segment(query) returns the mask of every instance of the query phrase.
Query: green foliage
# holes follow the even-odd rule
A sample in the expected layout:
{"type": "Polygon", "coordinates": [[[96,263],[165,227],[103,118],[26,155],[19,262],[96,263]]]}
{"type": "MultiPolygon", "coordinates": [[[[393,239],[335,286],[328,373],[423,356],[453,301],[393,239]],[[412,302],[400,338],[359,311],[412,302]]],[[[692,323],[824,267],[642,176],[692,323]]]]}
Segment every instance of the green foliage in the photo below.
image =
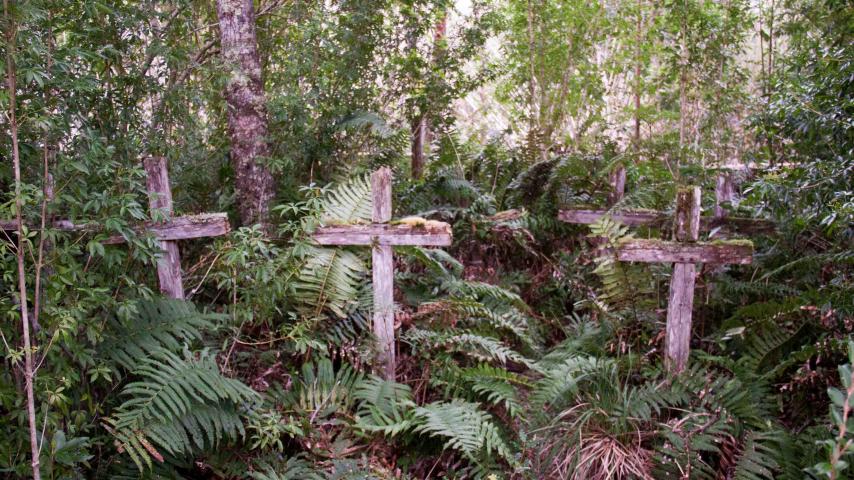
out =
{"type": "Polygon", "coordinates": [[[648,293],[649,289],[642,277],[643,271],[640,267],[621,262],[616,257],[617,248],[622,240],[632,238],[633,235],[628,233],[628,227],[623,226],[606,215],[590,226],[590,236],[603,244],[598,247],[603,251],[595,260],[596,267],[593,271],[599,278],[602,284],[601,290],[598,296],[602,307],[608,306],[618,309],[626,309],[636,306],[643,297],[644,293],[648,293]]]}
{"type": "Polygon", "coordinates": [[[854,398],[854,373],[852,373],[852,365],[854,365],[854,343],[849,338],[848,345],[848,359],[849,363],[839,366],[840,381],[844,390],[829,388],[827,392],[831,401],[830,416],[833,424],[837,431],[836,438],[816,442],[825,449],[827,461],[812,466],[807,471],[818,478],[825,478],[836,479],[844,471],[848,469],[850,456],[854,451],[854,442],[852,438],[854,422],[850,415],[854,398]]]}
{"type": "Polygon", "coordinates": [[[174,457],[188,454],[195,448],[218,445],[224,439],[241,437],[246,433],[238,411],[241,405],[255,398],[256,394],[240,382],[222,376],[210,352],[202,351],[197,354],[185,353],[183,358],[166,350],[160,350],[138,363],[130,373],[137,379],[123,387],[121,394],[128,398],[104,422],[118,442],[119,449],[127,452],[140,469],[151,464],[152,457],[161,461],[163,457],[157,447],[174,457]]]}
{"type": "Polygon", "coordinates": [[[121,321],[118,315],[110,319],[105,330],[105,341],[100,344],[99,348],[103,356],[109,358],[126,370],[134,370],[140,360],[145,359],[161,351],[179,352],[184,346],[201,341],[203,331],[211,329],[215,326],[214,320],[221,320],[223,316],[212,314],[199,314],[193,304],[184,301],[161,298],[151,300],[139,301],[134,304],[132,313],[121,321]]]}

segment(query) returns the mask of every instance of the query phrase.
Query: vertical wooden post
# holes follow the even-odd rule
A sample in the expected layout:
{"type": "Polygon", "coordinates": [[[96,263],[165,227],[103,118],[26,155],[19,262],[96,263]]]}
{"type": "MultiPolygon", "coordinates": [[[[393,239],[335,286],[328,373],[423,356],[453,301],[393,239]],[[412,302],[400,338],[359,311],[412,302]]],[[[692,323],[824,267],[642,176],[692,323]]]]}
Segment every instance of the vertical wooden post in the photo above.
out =
{"type": "MultiPolygon", "coordinates": [[[[372,272],[374,301],[373,330],[378,342],[379,350],[377,362],[381,374],[385,379],[394,380],[396,367],[395,352],[393,281],[394,272],[392,247],[388,245],[374,245],[372,249],[372,272]]],[[[391,169],[384,167],[373,173],[371,178],[372,198],[372,223],[387,223],[391,218],[391,200],[392,196],[391,181],[391,169]]]]}
{"type": "Polygon", "coordinates": [[[617,165],[611,172],[609,176],[609,181],[611,188],[608,199],[608,203],[612,206],[622,200],[625,194],[626,174],[626,168],[622,165],[617,165]]]}
{"type": "MultiPolygon", "coordinates": [[[[148,157],[143,163],[147,174],[147,188],[149,195],[149,204],[152,217],[158,216],[158,210],[160,215],[170,219],[173,212],[171,191],[169,182],[166,157],[148,157]]],[[[183,299],[184,295],[178,245],[176,241],[159,241],[162,252],[157,262],[157,269],[160,289],[163,294],[172,298],[183,299]]]]}
{"type": "MultiPolygon", "coordinates": [[[[665,364],[668,370],[674,373],[681,372],[686,366],[690,350],[691,328],[695,280],[696,274],[696,265],[692,263],[674,263],[670,285],[667,317],[665,346],[666,352],[665,364]]],[[[696,242],[699,237],[700,211],[700,187],[689,187],[679,190],[676,199],[676,214],[674,224],[674,239],[681,242],[696,242]]]]}
{"type": "Polygon", "coordinates": [[[724,206],[726,204],[732,204],[735,199],[735,190],[732,172],[728,170],[721,170],[718,174],[716,181],[715,195],[716,201],[714,214],[715,218],[726,218],[727,212],[724,206]]]}

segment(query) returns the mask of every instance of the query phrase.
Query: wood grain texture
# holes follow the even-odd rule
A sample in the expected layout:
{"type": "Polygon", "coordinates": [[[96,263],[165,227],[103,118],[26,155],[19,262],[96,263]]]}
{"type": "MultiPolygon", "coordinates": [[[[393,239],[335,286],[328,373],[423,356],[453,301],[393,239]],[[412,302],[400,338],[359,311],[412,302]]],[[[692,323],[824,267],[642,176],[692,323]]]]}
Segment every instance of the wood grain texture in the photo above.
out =
{"type": "MultiPolygon", "coordinates": [[[[650,225],[658,223],[665,224],[669,217],[661,212],[648,210],[624,211],[611,212],[610,215],[613,220],[617,221],[626,226],[633,226],[650,225]]],[[[570,209],[566,210],[560,210],[558,214],[558,219],[563,222],[577,224],[593,224],[609,213],[609,210],[585,209],[570,209]]]]}
{"type": "Polygon", "coordinates": [[[678,189],[676,197],[676,209],[673,226],[673,232],[674,240],[682,242],[696,242],[699,238],[701,203],[701,193],[700,188],[695,186],[678,189]]]}
{"type": "MultiPolygon", "coordinates": [[[[376,360],[381,376],[388,380],[394,380],[396,370],[394,320],[393,279],[394,278],[393,251],[391,245],[375,245],[372,250],[372,284],[374,300],[373,330],[378,342],[378,354],[376,360]]],[[[376,223],[384,223],[391,220],[392,212],[391,202],[392,198],[391,178],[391,169],[383,166],[371,175],[372,202],[372,221],[376,223]]]]}
{"type": "Polygon", "coordinates": [[[716,180],[715,197],[715,203],[714,218],[723,218],[729,215],[724,206],[733,204],[735,200],[735,188],[732,171],[723,170],[718,173],[716,180]]]}
{"type": "MultiPolygon", "coordinates": [[[[159,240],[175,241],[199,238],[220,236],[229,233],[231,229],[227,213],[212,213],[175,217],[170,221],[159,223],[148,222],[134,229],[138,235],[150,234],[159,240]]],[[[125,243],[126,239],[120,235],[114,235],[102,241],[103,244],[118,244],[125,243]]]]}
{"type": "MultiPolygon", "coordinates": [[[[440,227],[434,226],[426,227],[405,225],[375,224],[368,225],[352,225],[319,227],[311,237],[319,244],[324,245],[401,245],[424,246],[451,246],[452,238],[450,225],[444,224],[440,227]]],[[[434,225],[438,222],[431,222],[434,225]]]]}
{"type": "Polygon", "coordinates": [[[752,264],[753,248],[752,243],[744,241],[734,242],[705,242],[685,243],[652,239],[626,239],[619,242],[617,254],[618,260],[623,261],[649,263],[698,263],[721,264],[752,264]]]}
{"type": "Polygon", "coordinates": [[[613,205],[624,199],[626,179],[626,170],[624,166],[618,165],[609,173],[609,183],[611,187],[611,191],[608,198],[608,204],[613,205]]]}
{"type": "Polygon", "coordinates": [[[372,250],[372,268],[374,312],[373,319],[373,331],[378,343],[378,353],[376,359],[378,369],[382,377],[388,380],[394,380],[396,368],[395,349],[394,314],[393,284],[394,272],[392,247],[387,245],[377,245],[372,250]]]}
{"type": "MultiPolygon", "coordinates": [[[[706,232],[716,228],[729,232],[744,234],[773,234],[776,230],[776,224],[770,220],[728,216],[724,217],[702,216],[700,220],[700,230],[706,232]]],[[[667,227],[670,222],[671,217],[662,212],[647,210],[627,210],[623,211],[610,212],[611,218],[627,226],[667,227]]],[[[609,212],[608,210],[588,209],[567,209],[558,211],[558,219],[566,223],[579,224],[593,224],[609,212]]]]}
{"type": "MultiPolygon", "coordinates": [[[[147,188],[149,195],[149,205],[152,218],[172,218],[172,199],[168,176],[168,172],[165,157],[150,157],[143,162],[147,175],[147,188]]],[[[170,240],[160,240],[161,253],[157,260],[157,268],[160,290],[163,294],[172,298],[183,299],[184,295],[178,242],[170,240]]]]}
{"type": "Polygon", "coordinates": [[[392,217],[392,175],[391,170],[387,167],[381,167],[371,175],[372,207],[372,221],[375,223],[384,223],[390,221],[392,217]]]}
{"type": "Polygon", "coordinates": [[[696,275],[696,266],[692,263],[676,263],[673,268],[669,290],[666,330],[665,347],[666,352],[665,365],[670,372],[675,373],[682,372],[687,364],[690,350],[691,329],[695,281],[696,275]]]}
{"type": "MultiPolygon", "coordinates": [[[[680,373],[687,364],[690,348],[691,330],[696,269],[695,263],[675,263],[669,287],[665,348],[666,353],[665,366],[672,373],[680,373]]],[[[674,219],[673,234],[674,240],[681,243],[679,253],[695,245],[699,237],[701,202],[701,192],[698,186],[678,189],[676,200],[676,210],[674,219]]]]}

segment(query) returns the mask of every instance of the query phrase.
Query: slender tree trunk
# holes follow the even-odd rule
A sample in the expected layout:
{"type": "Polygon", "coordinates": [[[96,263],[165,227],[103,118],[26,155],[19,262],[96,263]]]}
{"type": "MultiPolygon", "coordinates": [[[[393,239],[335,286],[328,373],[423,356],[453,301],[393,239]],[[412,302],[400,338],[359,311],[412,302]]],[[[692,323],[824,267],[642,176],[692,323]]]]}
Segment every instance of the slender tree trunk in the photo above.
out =
{"type": "Polygon", "coordinates": [[[258,51],[253,0],[217,0],[217,11],[219,23],[222,56],[230,71],[225,90],[227,109],[228,128],[231,144],[231,158],[235,173],[235,184],[238,211],[242,225],[267,224],[269,207],[275,193],[272,174],[263,162],[270,154],[266,102],[261,75],[262,70],[258,51]]]}
{"type": "Polygon", "coordinates": [[[641,78],[642,66],[641,50],[642,30],[642,5],[640,1],[637,4],[636,32],[635,39],[635,59],[634,72],[635,76],[634,95],[634,132],[633,141],[637,149],[640,142],[641,120],[640,115],[641,106],[642,82],[641,78]]]}
{"type": "MultiPolygon", "coordinates": [[[[411,148],[411,175],[413,179],[420,179],[423,175],[426,162],[425,150],[431,141],[431,129],[429,116],[427,111],[419,111],[417,117],[413,119],[411,126],[412,139],[411,148]]],[[[434,41],[433,60],[434,67],[440,64],[446,52],[442,44],[446,35],[447,21],[447,14],[443,14],[435,26],[434,33],[434,41]]],[[[417,48],[417,39],[413,36],[410,42],[410,48],[414,49],[417,48]]]]}
{"type": "Polygon", "coordinates": [[[411,128],[412,135],[411,152],[411,177],[416,180],[422,177],[425,165],[425,145],[427,141],[429,125],[425,112],[420,114],[413,120],[411,128]]]}
{"type": "Polygon", "coordinates": [[[22,189],[18,135],[18,127],[16,113],[16,77],[14,59],[16,30],[9,11],[9,0],[3,1],[7,45],[6,58],[6,83],[9,102],[8,118],[12,145],[12,152],[15,188],[15,211],[17,227],[17,247],[16,251],[23,341],[24,345],[24,367],[26,406],[29,430],[33,478],[37,480],[41,480],[39,454],[33,384],[35,376],[33,361],[33,347],[30,337],[30,325],[28,315],[26,279],[26,273],[24,261],[25,253],[25,239],[22,215],[22,189]]]}

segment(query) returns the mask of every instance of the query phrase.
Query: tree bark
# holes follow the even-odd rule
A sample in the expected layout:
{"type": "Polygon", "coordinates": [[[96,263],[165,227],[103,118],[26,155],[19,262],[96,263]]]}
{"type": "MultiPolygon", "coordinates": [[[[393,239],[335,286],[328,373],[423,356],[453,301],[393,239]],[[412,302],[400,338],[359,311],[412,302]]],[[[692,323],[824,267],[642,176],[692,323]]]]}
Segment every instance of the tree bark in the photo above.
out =
{"type": "Polygon", "coordinates": [[[3,1],[3,11],[7,49],[6,56],[6,85],[9,104],[7,115],[10,131],[14,178],[14,193],[17,234],[16,254],[24,356],[24,366],[26,406],[31,454],[31,467],[34,480],[40,480],[40,447],[37,436],[37,422],[35,408],[34,384],[36,372],[33,360],[34,345],[31,341],[27,299],[25,260],[25,244],[24,225],[22,215],[23,201],[18,134],[18,126],[16,112],[16,71],[14,58],[15,52],[16,26],[11,18],[8,0],[3,1]]]}
{"type": "Polygon", "coordinates": [[[253,0],[217,0],[217,11],[219,23],[222,56],[230,71],[225,90],[227,109],[228,128],[231,144],[231,158],[235,173],[235,185],[238,211],[242,225],[261,224],[267,226],[269,207],[275,193],[272,173],[262,162],[270,155],[266,101],[261,78],[261,66],[257,43],[253,0]]]}
{"type": "Polygon", "coordinates": [[[425,159],[424,150],[427,143],[428,132],[429,126],[426,114],[422,113],[412,122],[411,130],[412,132],[411,155],[411,175],[412,179],[417,180],[422,177],[425,165],[425,159]]]}

